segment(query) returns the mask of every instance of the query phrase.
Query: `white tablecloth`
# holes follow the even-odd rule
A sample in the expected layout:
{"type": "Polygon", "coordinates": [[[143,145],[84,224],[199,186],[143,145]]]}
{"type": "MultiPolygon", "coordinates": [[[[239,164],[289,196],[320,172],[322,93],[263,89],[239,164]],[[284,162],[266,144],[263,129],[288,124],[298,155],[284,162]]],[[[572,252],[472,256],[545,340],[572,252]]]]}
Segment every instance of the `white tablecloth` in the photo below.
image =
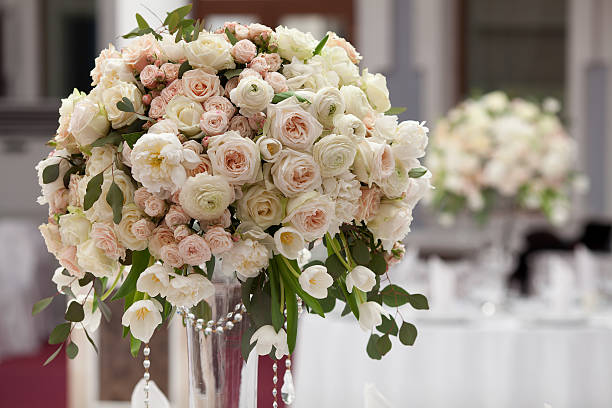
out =
{"type": "Polygon", "coordinates": [[[595,408],[612,407],[612,329],[587,323],[580,325],[560,325],[526,324],[513,320],[494,319],[478,324],[435,324],[416,321],[419,333],[415,347],[405,347],[394,337],[392,351],[380,361],[368,359],[365,349],[369,335],[361,331],[352,317],[323,319],[317,316],[308,315],[301,318],[299,342],[295,359],[296,397],[294,408],[363,407],[363,392],[365,383],[373,383],[394,407],[427,408],[493,408],[510,407],[595,408]]]}

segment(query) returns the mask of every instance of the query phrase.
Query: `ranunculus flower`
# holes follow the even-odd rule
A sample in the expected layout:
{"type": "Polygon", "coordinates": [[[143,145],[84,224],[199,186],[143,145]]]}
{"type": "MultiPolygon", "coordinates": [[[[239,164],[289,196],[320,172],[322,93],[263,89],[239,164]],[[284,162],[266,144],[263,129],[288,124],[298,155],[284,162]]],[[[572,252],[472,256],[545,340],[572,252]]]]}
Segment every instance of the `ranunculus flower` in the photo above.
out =
{"type": "Polygon", "coordinates": [[[181,255],[181,252],[178,247],[178,243],[171,243],[163,246],[160,251],[161,258],[165,264],[175,268],[179,268],[183,266],[185,262],[181,255]]]}
{"type": "Polygon", "coordinates": [[[145,234],[136,234],[134,231],[134,225],[138,222],[143,219],[144,215],[140,209],[133,203],[123,205],[122,215],[122,219],[115,229],[119,242],[125,247],[134,251],[139,251],[147,248],[147,239],[143,235],[145,234]]]}
{"type": "Polygon", "coordinates": [[[256,56],[257,52],[257,48],[254,43],[246,39],[243,39],[234,44],[231,49],[231,53],[237,63],[244,64],[249,62],[256,56]]]}
{"type": "Polygon", "coordinates": [[[169,277],[175,273],[169,265],[159,263],[155,263],[143,271],[138,278],[136,285],[136,289],[140,292],[146,293],[152,297],[159,295],[165,296],[166,291],[169,285],[169,277]]]}
{"type": "Polygon", "coordinates": [[[384,178],[389,177],[392,173],[395,167],[395,160],[390,146],[385,143],[377,143],[366,139],[357,146],[357,153],[353,165],[353,171],[360,181],[370,186],[374,183],[381,183],[384,178]]]}
{"type": "Polygon", "coordinates": [[[346,278],[346,285],[349,292],[353,292],[353,286],[364,292],[369,292],[375,286],[376,282],[376,277],[375,273],[368,268],[362,265],[358,265],[349,272],[346,278]]]}
{"type": "Polygon", "coordinates": [[[222,95],[221,94],[223,90],[221,86],[219,77],[217,75],[211,74],[202,69],[196,69],[194,70],[188,71],[182,76],[183,94],[190,99],[199,102],[205,102],[209,97],[222,95]]]}
{"type": "Polygon", "coordinates": [[[252,184],[244,193],[243,197],[238,200],[236,206],[238,219],[242,221],[251,221],[264,229],[280,223],[283,217],[284,202],[284,198],[278,190],[274,189],[273,190],[267,189],[263,183],[252,184]]]}
{"type": "Polygon", "coordinates": [[[155,299],[148,299],[134,302],[124,313],[122,319],[122,325],[130,328],[130,332],[133,337],[145,343],[148,343],[158,325],[162,324],[162,318],[161,313],[163,309],[162,305],[155,299]]]}
{"type": "Polygon", "coordinates": [[[218,110],[216,111],[208,111],[203,114],[200,120],[200,127],[206,136],[212,136],[219,135],[225,132],[229,125],[229,121],[227,115],[222,111],[218,110]]]}
{"type": "Polygon", "coordinates": [[[247,138],[251,138],[254,132],[249,123],[249,120],[245,116],[237,115],[230,120],[228,129],[231,131],[237,131],[242,137],[247,138]]]}
{"type": "Polygon", "coordinates": [[[272,351],[272,347],[275,347],[275,355],[277,359],[281,359],[284,355],[289,355],[289,351],[287,341],[287,335],[285,330],[281,328],[277,334],[273,326],[269,325],[266,325],[259,328],[252,336],[250,340],[250,344],[256,343],[255,347],[255,351],[261,356],[269,355],[272,351]]]}
{"type": "Polygon", "coordinates": [[[268,108],[268,118],[266,125],[270,136],[280,141],[286,146],[292,149],[304,151],[310,148],[315,140],[322,134],[323,127],[313,116],[302,108],[294,97],[287,99],[268,108]]]}
{"type": "Polygon", "coordinates": [[[276,29],[276,37],[278,45],[278,54],[283,58],[287,60],[291,60],[295,57],[301,60],[305,60],[312,57],[313,52],[318,42],[314,38],[311,33],[305,33],[293,28],[290,29],[283,26],[278,26],[276,29]]]}
{"type": "Polygon", "coordinates": [[[195,233],[179,241],[178,246],[179,252],[184,262],[190,265],[201,265],[211,259],[211,250],[205,239],[195,233]]]}
{"type": "Polygon", "coordinates": [[[333,132],[337,134],[342,134],[351,137],[355,143],[359,143],[365,140],[367,130],[363,122],[356,116],[351,114],[345,115],[338,115],[334,117],[333,123],[334,125],[333,132]]]}
{"type": "Polygon", "coordinates": [[[90,272],[95,276],[101,278],[105,277],[114,278],[119,271],[119,263],[115,260],[108,257],[101,249],[96,246],[96,242],[92,239],[90,239],[78,245],[77,246],[76,256],[79,266],[84,270],[90,272]]]}
{"type": "Polygon", "coordinates": [[[322,138],[314,145],[313,152],[313,157],[321,169],[321,173],[322,177],[327,177],[336,176],[345,173],[352,166],[356,153],[356,147],[350,137],[342,135],[331,134],[322,138]]]}
{"type": "Polygon", "coordinates": [[[325,87],[316,92],[313,99],[311,109],[318,121],[327,128],[332,128],[334,124],[334,118],[339,115],[343,115],[345,110],[345,104],[343,96],[339,89],[335,87],[325,87]]]}
{"type": "Polygon", "coordinates": [[[213,69],[217,71],[227,69],[232,69],[236,67],[231,52],[232,45],[227,40],[225,34],[213,34],[202,31],[197,40],[185,44],[185,54],[191,66],[200,68],[204,67],[213,69]]]}
{"type": "Polygon", "coordinates": [[[217,175],[213,176],[206,173],[202,173],[190,178],[184,184],[179,196],[179,200],[182,207],[189,216],[198,220],[212,220],[221,216],[227,208],[234,200],[234,190],[226,180],[222,177],[217,175]]]}
{"type": "Polygon", "coordinates": [[[378,213],[366,224],[373,234],[375,239],[380,239],[385,250],[391,250],[396,241],[401,241],[410,230],[410,226],[412,221],[412,209],[401,202],[392,201],[386,202],[382,201],[378,213]]]}
{"type": "Polygon", "coordinates": [[[108,119],[115,130],[131,124],[137,119],[135,112],[125,112],[118,109],[117,104],[125,97],[131,101],[136,113],[140,114],[144,114],[144,108],[142,104],[142,95],[137,86],[131,83],[120,82],[115,85],[103,91],[102,98],[108,119]]]}
{"type": "Polygon", "coordinates": [[[235,271],[239,279],[244,280],[253,277],[258,276],[262,270],[268,267],[269,258],[273,255],[265,244],[258,240],[247,238],[239,241],[235,243],[231,251],[226,252],[223,257],[222,267],[223,273],[227,276],[231,276],[235,271]]]}
{"type": "Polygon", "coordinates": [[[314,265],[307,268],[300,274],[299,281],[300,285],[304,291],[313,297],[319,299],[325,299],[328,295],[328,288],[333,285],[333,277],[327,273],[327,268],[323,265],[314,265]]]}
{"type": "Polygon", "coordinates": [[[230,250],[233,246],[233,242],[231,234],[227,231],[221,226],[213,226],[206,231],[204,238],[208,244],[213,255],[218,256],[230,250]]]}
{"type": "Polygon", "coordinates": [[[191,274],[187,276],[181,276],[177,275],[172,278],[165,298],[174,306],[191,308],[200,302],[200,301],[209,299],[215,294],[215,286],[205,277],[198,274],[191,274]]]}
{"type": "Polygon", "coordinates": [[[297,259],[301,250],[303,250],[305,246],[305,242],[301,233],[293,227],[282,227],[276,231],[274,235],[274,240],[276,247],[276,249],[280,254],[289,259],[297,259]]]}
{"type": "Polygon", "coordinates": [[[61,216],[59,220],[59,231],[63,244],[67,246],[74,246],[86,241],[88,239],[91,228],[91,224],[87,218],[81,213],[72,213],[61,216]]]}
{"type": "Polygon", "coordinates": [[[125,248],[119,243],[112,225],[108,223],[94,223],[91,228],[90,235],[91,239],[93,239],[97,247],[104,251],[105,255],[112,259],[125,258],[125,248]]]}
{"type": "Polygon", "coordinates": [[[223,96],[217,95],[209,97],[203,104],[205,111],[223,111],[229,120],[235,115],[236,109],[229,99],[223,96]]]}
{"type": "Polygon", "coordinates": [[[230,131],[221,135],[210,138],[207,152],[212,164],[214,174],[221,175],[229,182],[236,185],[255,182],[260,172],[260,162],[259,149],[251,139],[243,138],[238,132],[230,131]]]}
{"type": "Polygon", "coordinates": [[[291,197],[303,192],[312,190],[320,186],[321,182],[321,176],[319,167],[314,160],[311,155],[290,150],[283,150],[272,166],[271,173],[275,185],[286,197],[291,197]]]}
{"type": "Polygon", "coordinates": [[[367,302],[359,304],[358,308],[359,310],[359,324],[362,329],[367,332],[371,331],[382,323],[382,319],[381,315],[389,316],[388,312],[385,311],[383,307],[379,304],[373,301],[367,301],[367,302]]]}
{"type": "Polygon", "coordinates": [[[200,119],[204,111],[201,104],[181,95],[177,95],[166,105],[166,118],[173,120],[176,124],[179,130],[188,135],[196,135],[200,130],[200,119]]]}
{"type": "Polygon", "coordinates": [[[372,74],[368,72],[368,69],[363,69],[361,80],[361,85],[365,92],[372,107],[376,112],[383,113],[391,108],[391,104],[389,98],[389,92],[387,88],[386,79],[382,74],[372,74]]]}
{"type": "Polygon", "coordinates": [[[89,145],[99,138],[107,135],[110,125],[106,117],[106,113],[102,107],[89,98],[86,98],[77,103],[71,116],[70,124],[68,130],[74,137],[78,144],[82,146],[89,145]]]}
{"type": "Polygon", "coordinates": [[[339,88],[342,94],[345,102],[345,112],[348,114],[352,114],[362,120],[366,117],[373,115],[374,111],[368,101],[366,94],[359,88],[353,85],[346,85],[339,88]]]}
{"type": "Polygon", "coordinates": [[[239,82],[237,87],[230,92],[230,98],[233,103],[240,108],[240,114],[246,116],[250,116],[262,111],[270,104],[274,96],[274,89],[266,82],[263,79],[255,77],[248,77],[243,79],[239,82]]]}
{"type": "Polygon", "coordinates": [[[328,230],[335,215],[335,207],[333,202],[327,197],[315,191],[303,193],[290,199],[287,205],[287,214],[282,223],[288,223],[301,233],[305,240],[310,241],[323,237],[328,230]]]}

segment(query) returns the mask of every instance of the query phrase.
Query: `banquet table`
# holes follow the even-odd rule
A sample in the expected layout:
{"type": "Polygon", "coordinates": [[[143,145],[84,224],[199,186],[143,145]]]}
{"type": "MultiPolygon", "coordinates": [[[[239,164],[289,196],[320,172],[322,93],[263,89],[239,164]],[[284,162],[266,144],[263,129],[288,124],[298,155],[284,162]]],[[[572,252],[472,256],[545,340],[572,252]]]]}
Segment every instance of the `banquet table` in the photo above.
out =
{"type": "Polygon", "coordinates": [[[462,320],[452,320],[418,318],[414,320],[419,332],[415,346],[407,347],[394,338],[392,351],[379,361],[368,359],[365,349],[369,335],[361,330],[352,316],[324,318],[308,314],[300,319],[300,333],[295,360],[296,395],[295,408],[328,407],[364,407],[364,386],[372,383],[389,402],[391,407],[432,408],[493,408],[511,407],[594,408],[612,407],[612,327],[608,318],[552,322],[520,319],[512,316],[462,320]]]}

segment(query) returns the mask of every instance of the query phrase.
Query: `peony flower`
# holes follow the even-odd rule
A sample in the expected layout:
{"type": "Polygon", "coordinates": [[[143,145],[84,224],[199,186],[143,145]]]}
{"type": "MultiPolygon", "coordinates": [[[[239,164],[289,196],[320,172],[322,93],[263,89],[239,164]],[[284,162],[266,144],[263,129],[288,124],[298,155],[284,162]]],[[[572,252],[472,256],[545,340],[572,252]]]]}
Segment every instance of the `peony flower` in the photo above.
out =
{"type": "Polygon", "coordinates": [[[234,58],[237,63],[244,64],[248,63],[257,55],[257,48],[254,43],[246,39],[242,39],[232,46],[231,50],[231,54],[234,58]]]}
{"type": "Polygon", "coordinates": [[[243,138],[238,132],[230,131],[221,135],[210,138],[207,152],[209,157],[215,174],[223,176],[227,181],[233,184],[238,185],[255,182],[259,175],[261,162],[259,154],[259,149],[251,139],[243,138]]]}
{"type": "Polygon", "coordinates": [[[381,315],[389,316],[388,312],[385,311],[383,307],[379,304],[373,301],[368,301],[358,305],[359,313],[359,324],[362,329],[367,332],[372,330],[378,326],[382,323],[382,319],[381,315]]]}
{"type": "Polygon", "coordinates": [[[356,153],[356,147],[350,137],[342,135],[331,134],[322,138],[314,145],[313,152],[313,157],[321,169],[321,173],[322,177],[328,177],[337,176],[346,172],[352,165],[354,161],[356,153]]]}
{"type": "Polygon", "coordinates": [[[353,170],[358,180],[370,186],[374,183],[381,183],[383,179],[391,175],[395,167],[395,161],[390,146],[385,143],[376,143],[366,139],[357,146],[357,153],[353,165],[353,170]]]}
{"type": "Polygon", "coordinates": [[[423,157],[428,143],[428,128],[424,126],[425,122],[409,121],[404,121],[399,124],[398,129],[398,137],[392,141],[391,146],[395,158],[406,163],[413,159],[423,157]]]}
{"type": "Polygon", "coordinates": [[[180,268],[186,263],[182,257],[177,244],[173,242],[165,245],[161,247],[160,251],[160,255],[163,262],[168,265],[175,268],[180,268]]]}
{"type": "Polygon", "coordinates": [[[378,211],[374,217],[369,221],[367,225],[376,239],[381,239],[384,250],[390,250],[396,241],[401,241],[410,230],[410,226],[412,221],[412,209],[401,202],[382,202],[378,211]]]}
{"type": "Polygon", "coordinates": [[[148,244],[148,248],[152,256],[158,259],[161,259],[161,250],[164,246],[175,242],[174,234],[172,230],[166,226],[160,225],[152,231],[148,244]]]}
{"type": "Polygon", "coordinates": [[[183,94],[190,99],[201,103],[206,101],[208,98],[221,95],[223,90],[221,86],[219,77],[215,74],[211,74],[202,69],[189,70],[182,76],[183,94]]]}
{"type": "Polygon", "coordinates": [[[304,33],[294,28],[290,29],[281,25],[276,28],[276,38],[278,45],[278,54],[283,58],[287,60],[291,60],[295,57],[300,60],[305,60],[311,58],[317,43],[311,33],[304,33]]]}
{"type": "Polygon", "coordinates": [[[256,144],[259,148],[260,153],[261,157],[264,161],[273,163],[278,159],[279,155],[282,150],[282,144],[279,140],[271,138],[265,137],[261,137],[257,139],[256,144]]]}
{"type": "Polygon", "coordinates": [[[392,107],[389,99],[389,92],[387,88],[386,79],[382,74],[372,74],[368,72],[368,69],[364,69],[362,73],[361,82],[361,87],[365,92],[372,108],[377,112],[384,113],[392,107]]]}
{"type": "Polygon", "coordinates": [[[102,98],[108,119],[115,130],[131,124],[137,119],[136,114],[144,114],[144,108],[142,104],[142,95],[137,86],[131,83],[121,82],[103,91],[102,98]],[[123,97],[130,100],[134,108],[135,113],[122,111],[117,107],[117,103],[122,101],[123,97]]]}
{"type": "Polygon", "coordinates": [[[206,173],[202,173],[190,178],[184,184],[179,196],[179,200],[183,209],[189,216],[198,220],[213,220],[221,216],[227,208],[234,200],[234,190],[224,178],[220,176],[213,176],[206,173]]]}
{"type": "Polygon", "coordinates": [[[214,34],[203,31],[199,35],[198,39],[194,41],[185,44],[185,54],[191,66],[201,68],[210,68],[216,71],[235,68],[235,64],[231,52],[232,45],[227,40],[225,34],[214,34]]]}
{"type": "Polygon", "coordinates": [[[374,111],[368,101],[366,94],[359,88],[353,85],[346,85],[341,87],[340,92],[342,93],[345,103],[345,110],[347,114],[352,114],[362,120],[366,117],[373,115],[374,111]]]}
{"type": "Polygon", "coordinates": [[[229,99],[223,96],[218,95],[209,97],[203,104],[205,111],[222,111],[226,116],[229,120],[235,115],[236,109],[229,99]]]}
{"type": "Polygon", "coordinates": [[[198,274],[191,274],[187,276],[175,275],[170,281],[170,285],[166,294],[166,299],[174,306],[191,308],[200,302],[200,301],[209,299],[215,294],[215,286],[205,277],[198,274]]]}
{"type": "Polygon", "coordinates": [[[77,143],[82,146],[91,144],[96,140],[108,134],[110,125],[104,110],[100,105],[89,98],[85,98],[76,104],[72,113],[68,130],[74,137],[77,143]]]}
{"type": "Polygon", "coordinates": [[[237,87],[230,92],[230,98],[233,103],[240,108],[240,114],[246,116],[250,116],[262,111],[270,104],[274,96],[274,90],[269,84],[262,79],[254,76],[250,76],[240,80],[237,87]]]}
{"type": "Polygon", "coordinates": [[[132,169],[132,176],[146,187],[149,192],[162,194],[176,192],[187,180],[186,168],[195,167],[200,161],[198,157],[193,151],[184,148],[175,134],[167,133],[156,134],[148,133],[139,138],[135,144],[131,155],[132,169]]]}
{"type": "Polygon", "coordinates": [[[267,131],[270,136],[280,141],[286,146],[292,149],[303,151],[308,150],[316,139],[322,134],[323,127],[311,114],[302,109],[295,97],[287,99],[268,108],[268,120],[266,123],[267,131]]]}
{"type": "Polygon", "coordinates": [[[331,129],[334,125],[334,118],[339,115],[343,115],[345,110],[345,104],[343,96],[339,89],[335,87],[324,87],[316,93],[313,99],[311,109],[318,121],[326,127],[331,129]]]}
{"type": "Polygon", "coordinates": [[[231,234],[227,231],[221,226],[213,226],[206,231],[204,238],[208,244],[213,255],[218,256],[230,250],[233,246],[233,242],[231,234]]]}
{"type": "Polygon", "coordinates": [[[203,114],[200,120],[200,127],[206,136],[213,136],[223,134],[227,129],[229,125],[229,120],[227,116],[223,111],[218,110],[216,111],[208,111],[203,114]]]}
{"type": "Polygon", "coordinates": [[[305,269],[300,275],[298,280],[299,280],[300,285],[304,291],[313,297],[319,299],[325,299],[328,295],[328,288],[333,285],[333,277],[327,273],[327,268],[323,265],[314,265],[305,269]]]}
{"type": "Polygon", "coordinates": [[[368,268],[362,265],[358,265],[349,272],[346,278],[346,285],[349,292],[353,292],[353,287],[365,292],[369,292],[375,286],[376,282],[376,277],[375,273],[368,268]]]}
{"type": "Polygon", "coordinates": [[[204,111],[200,103],[198,103],[182,95],[177,95],[167,104],[165,117],[175,122],[180,131],[190,136],[197,134],[200,130],[200,119],[204,111]]]}
{"type": "Polygon", "coordinates": [[[156,225],[151,221],[144,218],[132,223],[130,230],[135,239],[140,240],[147,240],[151,235],[156,225]]]}
{"type": "Polygon", "coordinates": [[[315,191],[311,191],[296,196],[290,199],[287,205],[287,214],[282,223],[288,223],[301,233],[306,241],[311,241],[323,237],[328,230],[335,215],[335,205],[329,198],[315,191]]]}
{"type": "Polygon", "coordinates": [[[147,246],[147,239],[142,236],[146,233],[140,234],[134,234],[135,229],[134,225],[144,219],[144,214],[134,203],[124,204],[122,211],[122,218],[119,224],[115,228],[116,235],[120,243],[127,248],[136,251],[144,250],[147,246]]]}
{"type": "Polygon", "coordinates": [[[72,213],[70,214],[66,214],[60,217],[59,222],[59,231],[63,244],[67,246],[72,246],[80,244],[86,241],[89,237],[91,228],[91,224],[87,218],[81,213],[72,213]]]}
{"type": "Polygon", "coordinates": [[[288,91],[288,88],[286,78],[281,74],[277,72],[268,72],[265,76],[264,80],[272,87],[275,93],[279,93],[288,91]]]}
{"type": "Polygon", "coordinates": [[[104,252],[104,251],[97,247],[95,240],[90,239],[76,246],[76,258],[80,267],[84,270],[90,272],[95,276],[101,278],[105,277],[114,278],[119,271],[119,263],[115,260],[108,257],[104,252]]]}
{"type": "Polygon", "coordinates": [[[235,131],[239,133],[244,138],[251,138],[253,135],[253,130],[249,124],[249,119],[243,116],[237,115],[230,120],[229,125],[229,131],[235,131]]]}
{"type": "Polygon", "coordinates": [[[107,257],[114,259],[125,258],[126,253],[124,248],[118,241],[112,224],[104,223],[94,223],[91,228],[90,236],[94,241],[96,246],[103,251],[107,257]]]}
{"type": "Polygon", "coordinates": [[[122,319],[122,326],[130,326],[130,331],[133,337],[145,343],[148,343],[158,325],[162,324],[162,318],[161,313],[163,309],[162,305],[155,299],[148,299],[134,302],[124,313],[122,319]]]}
{"type": "Polygon", "coordinates": [[[303,250],[305,246],[305,242],[303,237],[299,231],[291,227],[282,227],[276,231],[274,235],[274,241],[278,252],[286,258],[291,259],[297,259],[301,250],[303,250]]]}
{"type": "Polygon", "coordinates": [[[222,270],[226,276],[231,276],[235,271],[239,279],[244,280],[253,277],[258,276],[262,270],[268,267],[269,258],[273,255],[265,244],[257,240],[246,238],[235,243],[231,251],[226,252],[223,257],[222,270]]]}
{"type": "Polygon", "coordinates": [[[153,217],[159,217],[163,216],[166,212],[167,208],[166,202],[155,195],[151,195],[145,200],[144,205],[144,211],[148,216],[153,217]]]}
{"type": "Polygon", "coordinates": [[[205,239],[196,234],[193,234],[181,240],[178,244],[179,253],[186,264],[191,265],[201,265],[211,259],[211,250],[205,239]]]}
{"type": "Polygon", "coordinates": [[[278,333],[277,333],[272,325],[266,325],[259,328],[252,336],[250,340],[250,344],[256,343],[255,350],[259,356],[270,355],[273,345],[276,349],[275,354],[276,358],[279,359],[286,355],[289,355],[289,351],[287,343],[287,335],[284,329],[281,328],[278,333]]]}
{"type": "Polygon", "coordinates": [[[291,197],[303,192],[310,191],[320,186],[321,182],[321,176],[319,167],[310,155],[290,150],[282,150],[277,159],[272,166],[271,173],[275,185],[286,197],[291,197]]]}
{"type": "Polygon", "coordinates": [[[144,270],[137,279],[136,288],[139,292],[147,293],[149,296],[154,297],[158,295],[164,296],[169,285],[169,277],[175,273],[170,266],[159,263],[155,263],[144,270]]]}

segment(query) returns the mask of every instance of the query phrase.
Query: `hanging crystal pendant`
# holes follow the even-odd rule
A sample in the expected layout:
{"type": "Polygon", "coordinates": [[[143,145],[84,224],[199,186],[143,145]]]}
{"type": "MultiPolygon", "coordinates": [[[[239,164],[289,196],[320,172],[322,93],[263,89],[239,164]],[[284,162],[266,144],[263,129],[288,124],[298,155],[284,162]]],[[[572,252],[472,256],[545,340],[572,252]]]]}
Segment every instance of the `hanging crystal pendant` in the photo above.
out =
{"type": "Polygon", "coordinates": [[[295,389],[292,376],[291,369],[291,360],[289,356],[286,360],[286,370],[283,379],[283,384],[281,388],[281,397],[283,401],[286,405],[290,405],[294,402],[295,398],[295,389]]]}

